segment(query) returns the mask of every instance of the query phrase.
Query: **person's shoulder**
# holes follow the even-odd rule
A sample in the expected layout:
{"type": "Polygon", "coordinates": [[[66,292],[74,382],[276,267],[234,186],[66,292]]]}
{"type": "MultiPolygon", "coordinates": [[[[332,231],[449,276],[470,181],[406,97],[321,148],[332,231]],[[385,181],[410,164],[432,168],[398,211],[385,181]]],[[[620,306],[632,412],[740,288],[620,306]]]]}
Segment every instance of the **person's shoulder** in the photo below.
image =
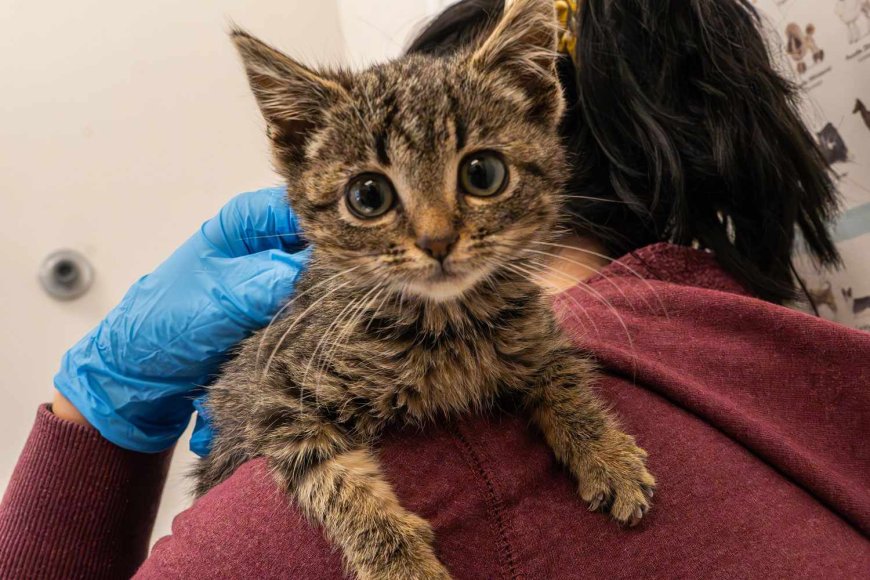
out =
{"type": "MultiPolygon", "coordinates": [[[[581,311],[584,316],[568,316],[564,325],[569,334],[576,337],[595,354],[599,342],[627,343],[639,348],[633,355],[660,357],[661,346],[675,338],[681,346],[712,340],[719,346],[743,347],[747,353],[758,353],[760,349],[775,347],[779,352],[800,354],[805,342],[852,352],[870,353],[870,335],[804,312],[795,308],[762,300],[749,291],[720,265],[715,255],[708,251],[667,243],[659,243],[639,249],[617,259],[588,281],[557,296],[555,301],[557,313],[581,311]],[[591,320],[595,331],[589,332],[583,329],[585,320],[591,320]]],[[[676,362],[682,359],[684,353],[676,350],[676,362]]]]}
{"type": "Polygon", "coordinates": [[[662,242],[646,246],[633,251],[615,260],[589,283],[596,283],[608,278],[623,278],[632,282],[653,281],[680,286],[693,287],[719,291],[744,296],[751,296],[750,292],[721,267],[716,257],[712,252],[691,247],[662,242]]]}
{"type": "MultiPolygon", "coordinates": [[[[527,418],[494,412],[422,428],[409,428],[385,433],[375,448],[383,470],[404,507],[429,521],[436,532],[438,555],[458,578],[498,577],[510,569],[512,555],[505,552],[505,522],[508,517],[504,497],[513,497],[519,489],[543,479],[560,481],[568,498],[574,499],[569,480],[555,465],[555,461],[538,433],[529,429],[527,418]]],[[[196,576],[342,578],[340,554],[328,543],[319,527],[307,520],[287,495],[281,493],[262,458],[242,465],[230,478],[207,493],[173,521],[172,535],[158,541],[151,555],[139,572],[137,578],[175,578],[196,576]]]]}
{"type": "Polygon", "coordinates": [[[201,498],[173,520],[172,535],[160,539],[155,545],[150,556],[137,573],[137,578],[242,577],[297,577],[310,579],[343,577],[340,556],[331,547],[318,529],[310,524],[296,507],[275,485],[264,460],[258,459],[244,464],[229,478],[201,498]]]}

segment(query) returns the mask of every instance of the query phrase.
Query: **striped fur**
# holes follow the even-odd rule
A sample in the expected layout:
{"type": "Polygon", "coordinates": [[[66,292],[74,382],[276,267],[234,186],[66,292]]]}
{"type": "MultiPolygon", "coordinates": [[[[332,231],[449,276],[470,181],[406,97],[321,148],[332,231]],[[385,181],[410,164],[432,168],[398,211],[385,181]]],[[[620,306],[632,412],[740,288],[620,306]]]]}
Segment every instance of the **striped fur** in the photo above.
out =
{"type": "Polygon", "coordinates": [[[548,304],[531,277],[535,259],[524,250],[533,242],[551,239],[559,216],[564,157],[555,129],[563,109],[554,63],[553,6],[545,0],[514,0],[501,25],[474,53],[445,58],[408,57],[358,73],[311,71],[239,30],[233,34],[270,130],[277,168],[288,181],[290,199],[313,246],[313,259],[292,300],[272,325],[244,342],[211,389],[208,406],[216,430],[213,452],[197,466],[197,494],[206,493],[251,457],[266,457],[277,482],[342,551],[348,570],[363,579],[450,578],[435,555],[433,533],[427,522],[402,507],[378,466],[374,448],[379,434],[389,426],[435,422],[509,401],[527,408],[556,454],[578,480],[580,497],[622,522],[636,522],[648,508],[655,481],[644,467],[645,454],[623,433],[587,388],[594,377],[593,365],[561,333],[548,304]],[[480,150],[498,150],[509,166],[510,183],[504,192],[492,198],[470,198],[457,193],[457,167],[465,154],[480,150]],[[400,203],[385,216],[364,223],[348,211],[342,198],[346,182],[358,173],[383,172],[395,185],[400,203]],[[459,238],[442,268],[414,244],[418,237],[450,230],[459,238]]]}

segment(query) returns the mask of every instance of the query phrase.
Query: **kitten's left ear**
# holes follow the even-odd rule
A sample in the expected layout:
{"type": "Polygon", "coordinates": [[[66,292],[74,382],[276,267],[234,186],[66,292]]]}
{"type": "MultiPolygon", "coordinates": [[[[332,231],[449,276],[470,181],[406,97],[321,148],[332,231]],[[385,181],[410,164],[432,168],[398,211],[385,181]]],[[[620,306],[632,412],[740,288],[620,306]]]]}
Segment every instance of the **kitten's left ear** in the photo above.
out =
{"type": "Polygon", "coordinates": [[[510,0],[500,21],[471,57],[471,65],[487,73],[508,75],[514,78],[532,101],[532,115],[555,126],[559,121],[565,107],[557,70],[559,25],[554,2],[550,0],[510,0]]]}
{"type": "Polygon", "coordinates": [[[231,37],[242,58],[250,84],[264,117],[269,124],[270,135],[276,147],[290,155],[292,161],[302,161],[306,145],[313,131],[322,123],[325,109],[347,96],[346,90],[337,82],[318,74],[244,31],[237,28],[231,31],[231,37]]]}

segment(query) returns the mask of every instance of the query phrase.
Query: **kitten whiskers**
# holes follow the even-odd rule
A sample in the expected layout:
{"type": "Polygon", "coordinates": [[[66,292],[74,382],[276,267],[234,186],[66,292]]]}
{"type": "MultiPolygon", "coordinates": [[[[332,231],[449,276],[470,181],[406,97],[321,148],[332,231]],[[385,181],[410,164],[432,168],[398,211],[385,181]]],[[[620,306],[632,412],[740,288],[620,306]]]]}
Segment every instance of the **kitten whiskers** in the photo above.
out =
{"type": "Polygon", "coordinates": [[[331,281],[340,276],[348,274],[362,267],[362,264],[358,266],[341,271],[313,285],[307,289],[297,294],[277,311],[265,328],[259,342],[255,362],[255,367],[259,367],[262,351],[262,347],[272,326],[286,310],[290,308],[296,301],[319,287],[331,281]]]}
{"type": "Polygon", "coordinates": [[[660,305],[665,318],[669,318],[669,314],[665,305],[658,292],[647,279],[636,270],[627,265],[620,259],[615,259],[597,252],[583,248],[550,242],[538,241],[533,241],[532,243],[553,247],[575,250],[607,261],[612,264],[616,264],[627,271],[642,282],[656,298],[660,305]]]}

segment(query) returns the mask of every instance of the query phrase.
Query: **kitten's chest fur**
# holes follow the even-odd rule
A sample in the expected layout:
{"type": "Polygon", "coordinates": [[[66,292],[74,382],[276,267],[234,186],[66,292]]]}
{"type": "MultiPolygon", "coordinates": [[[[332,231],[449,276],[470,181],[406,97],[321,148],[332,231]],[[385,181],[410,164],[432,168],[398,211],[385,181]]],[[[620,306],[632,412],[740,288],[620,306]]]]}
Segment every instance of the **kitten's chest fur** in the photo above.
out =
{"type": "Polygon", "coordinates": [[[443,304],[390,296],[385,289],[352,290],[316,284],[326,276],[315,271],[306,274],[296,289],[301,296],[292,306],[292,313],[245,342],[237,358],[226,367],[222,384],[239,386],[226,393],[212,391],[212,412],[234,423],[242,415],[260,425],[279,408],[293,409],[295,419],[309,412],[360,435],[375,436],[390,423],[416,423],[488,407],[504,391],[518,392],[531,385],[553,352],[567,346],[539,289],[525,280],[506,275],[498,277],[456,301],[443,304]]]}

